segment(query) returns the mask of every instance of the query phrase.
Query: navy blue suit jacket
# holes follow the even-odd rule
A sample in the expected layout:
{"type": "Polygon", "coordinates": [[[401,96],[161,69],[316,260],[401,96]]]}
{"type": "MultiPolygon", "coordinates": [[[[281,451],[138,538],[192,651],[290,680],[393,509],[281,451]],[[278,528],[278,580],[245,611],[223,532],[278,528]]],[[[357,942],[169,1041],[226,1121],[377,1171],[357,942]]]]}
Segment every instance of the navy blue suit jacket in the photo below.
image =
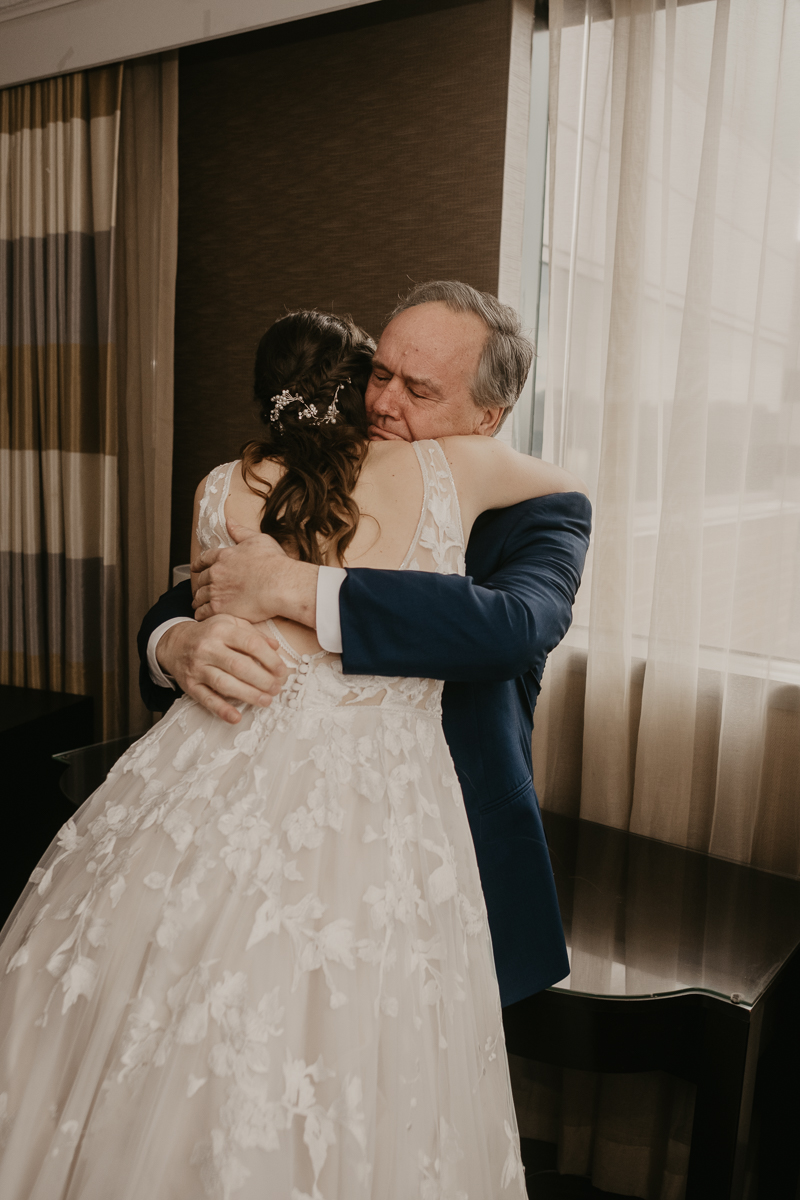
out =
{"type": "MultiPolygon", "coordinates": [[[[589,541],[592,506],[580,492],[552,495],[482,514],[474,524],[466,554],[467,577],[350,568],[339,595],[345,673],[430,677],[445,680],[443,699],[444,730],[462,787],[486,900],[502,1003],[506,1006],[558,981],[570,972],[552,872],[532,777],[531,744],[534,711],[546,658],[567,631],[589,541]]],[[[185,582],[164,595],[147,615],[139,634],[141,694],[148,708],[164,711],[176,694],[153,685],[145,660],[150,632],[173,615],[192,615],[190,585],[185,582]]]]}

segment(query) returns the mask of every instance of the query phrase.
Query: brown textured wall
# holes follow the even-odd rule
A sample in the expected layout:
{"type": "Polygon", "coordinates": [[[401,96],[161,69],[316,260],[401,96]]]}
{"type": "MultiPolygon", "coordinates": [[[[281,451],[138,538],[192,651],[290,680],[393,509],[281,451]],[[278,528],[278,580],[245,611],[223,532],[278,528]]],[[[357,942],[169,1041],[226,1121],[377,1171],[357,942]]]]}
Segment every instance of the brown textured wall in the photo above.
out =
{"type": "Polygon", "coordinates": [[[206,44],[180,52],[180,199],[176,331],[172,562],[188,558],[192,495],[199,479],[215,464],[232,459],[254,428],[249,389],[254,349],[263,330],[286,308],[314,306],[349,312],[375,336],[396,298],[413,280],[454,277],[493,291],[497,283],[510,27],[509,0],[383,0],[376,4],[206,44]]]}

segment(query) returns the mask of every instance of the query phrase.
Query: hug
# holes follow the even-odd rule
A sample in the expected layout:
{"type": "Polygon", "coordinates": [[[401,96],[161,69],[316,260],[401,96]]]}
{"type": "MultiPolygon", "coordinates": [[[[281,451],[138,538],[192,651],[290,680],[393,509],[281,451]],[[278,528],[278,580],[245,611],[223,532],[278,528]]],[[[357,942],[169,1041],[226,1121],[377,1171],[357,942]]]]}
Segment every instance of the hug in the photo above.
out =
{"type": "Polygon", "coordinates": [[[3,1200],[411,1200],[638,1196],[642,1200],[781,1200],[798,1190],[800,926],[800,635],[800,518],[797,443],[800,165],[799,24],[792,0],[652,4],[639,0],[206,0],[201,10],[180,0],[109,0],[18,0],[0,6],[0,717],[6,823],[0,861],[0,1195],[3,1200]]]}

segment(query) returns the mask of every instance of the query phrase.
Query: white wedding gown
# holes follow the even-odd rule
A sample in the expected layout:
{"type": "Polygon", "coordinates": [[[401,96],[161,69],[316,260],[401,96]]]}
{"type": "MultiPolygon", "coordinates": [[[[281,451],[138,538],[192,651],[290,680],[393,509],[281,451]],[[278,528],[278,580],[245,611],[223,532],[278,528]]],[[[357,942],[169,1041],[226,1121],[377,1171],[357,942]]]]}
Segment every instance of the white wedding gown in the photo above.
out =
{"type": "MultiPolygon", "coordinates": [[[[359,1200],[484,1200],[525,1194],[489,931],[469,825],[440,720],[441,683],[423,679],[344,676],[337,655],[299,656],[282,643],[292,674],[281,696],[266,710],[243,705],[241,722],[232,728],[185,696],[124,756],[47,851],[6,926],[0,948],[1,1200],[359,1200]]],[[[463,574],[464,548],[457,497],[445,457],[436,441],[416,444],[426,490],[419,527],[404,567],[463,574]]],[[[206,547],[228,542],[222,509],[234,463],[211,472],[201,510],[199,538],[206,547]]]]}

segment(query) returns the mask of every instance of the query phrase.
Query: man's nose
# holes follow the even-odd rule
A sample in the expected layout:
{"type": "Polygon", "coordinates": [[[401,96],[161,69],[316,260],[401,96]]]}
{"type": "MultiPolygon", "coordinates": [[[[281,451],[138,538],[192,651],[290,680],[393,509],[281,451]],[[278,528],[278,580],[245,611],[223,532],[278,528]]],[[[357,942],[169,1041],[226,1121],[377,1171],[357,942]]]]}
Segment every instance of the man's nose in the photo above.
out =
{"type": "Polygon", "coordinates": [[[403,391],[402,382],[393,377],[380,390],[375,397],[372,407],[375,412],[383,416],[389,416],[396,413],[403,391]]]}

